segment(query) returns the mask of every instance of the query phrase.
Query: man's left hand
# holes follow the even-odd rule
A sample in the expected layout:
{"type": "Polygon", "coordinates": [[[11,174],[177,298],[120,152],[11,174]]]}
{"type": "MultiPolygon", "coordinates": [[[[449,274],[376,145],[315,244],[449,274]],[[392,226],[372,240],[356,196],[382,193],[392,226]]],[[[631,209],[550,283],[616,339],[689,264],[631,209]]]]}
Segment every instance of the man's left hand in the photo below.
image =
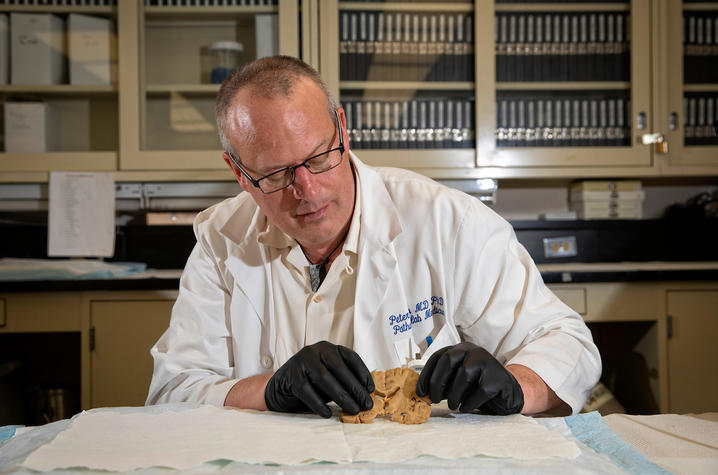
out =
{"type": "Polygon", "coordinates": [[[515,377],[486,350],[472,343],[464,342],[459,344],[440,349],[431,356],[420,374],[416,390],[417,395],[422,396],[429,395],[433,404],[447,398],[449,407],[453,410],[459,408],[461,412],[471,412],[478,409],[488,414],[503,415],[519,413],[524,405],[524,397],[522,389],[515,377]]]}

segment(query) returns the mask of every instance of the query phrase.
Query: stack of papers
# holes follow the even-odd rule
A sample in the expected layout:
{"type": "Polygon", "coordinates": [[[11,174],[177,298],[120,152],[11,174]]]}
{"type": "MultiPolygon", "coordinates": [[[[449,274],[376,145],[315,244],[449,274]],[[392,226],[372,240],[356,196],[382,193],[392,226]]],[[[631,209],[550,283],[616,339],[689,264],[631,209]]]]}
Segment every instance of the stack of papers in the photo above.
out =
{"type": "Polygon", "coordinates": [[[620,180],[616,181],[584,181],[573,184],[570,189],[569,204],[570,210],[575,211],[579,219],[641,219],[645,195],[640,181],[630,180],[620,180]]]}

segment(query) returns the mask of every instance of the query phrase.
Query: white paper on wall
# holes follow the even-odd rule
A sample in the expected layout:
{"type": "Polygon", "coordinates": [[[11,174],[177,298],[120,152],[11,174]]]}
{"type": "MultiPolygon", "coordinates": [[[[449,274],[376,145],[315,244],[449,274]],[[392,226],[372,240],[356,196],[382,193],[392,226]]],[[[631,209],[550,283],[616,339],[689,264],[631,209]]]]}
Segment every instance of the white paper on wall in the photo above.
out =
{"type": "Polygon", "coordinates": [[[114,254],[114,245],[115,189],[113,173],[87,172],[51,172],[49,186],[48,256],[87,256],[110,257],[114,254]]]}

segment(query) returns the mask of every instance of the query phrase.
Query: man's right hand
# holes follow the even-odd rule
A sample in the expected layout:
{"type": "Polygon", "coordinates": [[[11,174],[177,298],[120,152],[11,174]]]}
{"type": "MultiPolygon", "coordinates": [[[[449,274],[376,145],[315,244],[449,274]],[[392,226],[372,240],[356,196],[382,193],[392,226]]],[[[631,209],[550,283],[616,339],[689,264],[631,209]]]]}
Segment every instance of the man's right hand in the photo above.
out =
{"type": "Polygon", "coordinates": [[[269,410],[283,412],[302,412],[308,409],[325,418],[331,417],[331,410],[325,403],[333,400],[347,413],[356,414],[362,410],[372,409],[373,403],[370,394],[374,389],[374,383],[371,374],[357,353],[346,347],[322,341],[303,348],[278,369],[268,382],[265,391],[265,402],[269,410]]]}

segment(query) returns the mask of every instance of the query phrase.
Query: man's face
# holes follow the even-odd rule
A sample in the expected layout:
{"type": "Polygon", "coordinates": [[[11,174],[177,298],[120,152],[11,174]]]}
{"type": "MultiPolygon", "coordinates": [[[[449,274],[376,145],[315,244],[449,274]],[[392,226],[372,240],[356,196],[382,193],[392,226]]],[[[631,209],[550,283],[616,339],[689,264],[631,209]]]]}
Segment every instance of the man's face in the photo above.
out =
{"type": "MultiPolygon", "coordinates": [[[[310,157],[339,146],[339,133],[335,122],[328,112],[327,100],[319,88],[311,80],[301,79],[295,84],[292,95],[288,98],[280,97],[269,99],[258,97],[248,88],[240,90],[235,97],[228,122],[228,136],[245,170],[253,179],[258,179],[281,168],[297,165],[310,157]]],[[[253,186],[251,182],[232,165],[228,155],[224,153],[224,159],[231,166],[243,189],[249,193],[270,221],[308,250],[323,250],[334,243],[348,228],[354,205],[354,179],[347,150],[338,167],[320,174],[312,174],[304,167],[296,168],[294,183],[285,189],[268,194],[253,186]]],[[[338,110],[344,136],[344,144],[348,144],[343,109],[338,110]]]]}

